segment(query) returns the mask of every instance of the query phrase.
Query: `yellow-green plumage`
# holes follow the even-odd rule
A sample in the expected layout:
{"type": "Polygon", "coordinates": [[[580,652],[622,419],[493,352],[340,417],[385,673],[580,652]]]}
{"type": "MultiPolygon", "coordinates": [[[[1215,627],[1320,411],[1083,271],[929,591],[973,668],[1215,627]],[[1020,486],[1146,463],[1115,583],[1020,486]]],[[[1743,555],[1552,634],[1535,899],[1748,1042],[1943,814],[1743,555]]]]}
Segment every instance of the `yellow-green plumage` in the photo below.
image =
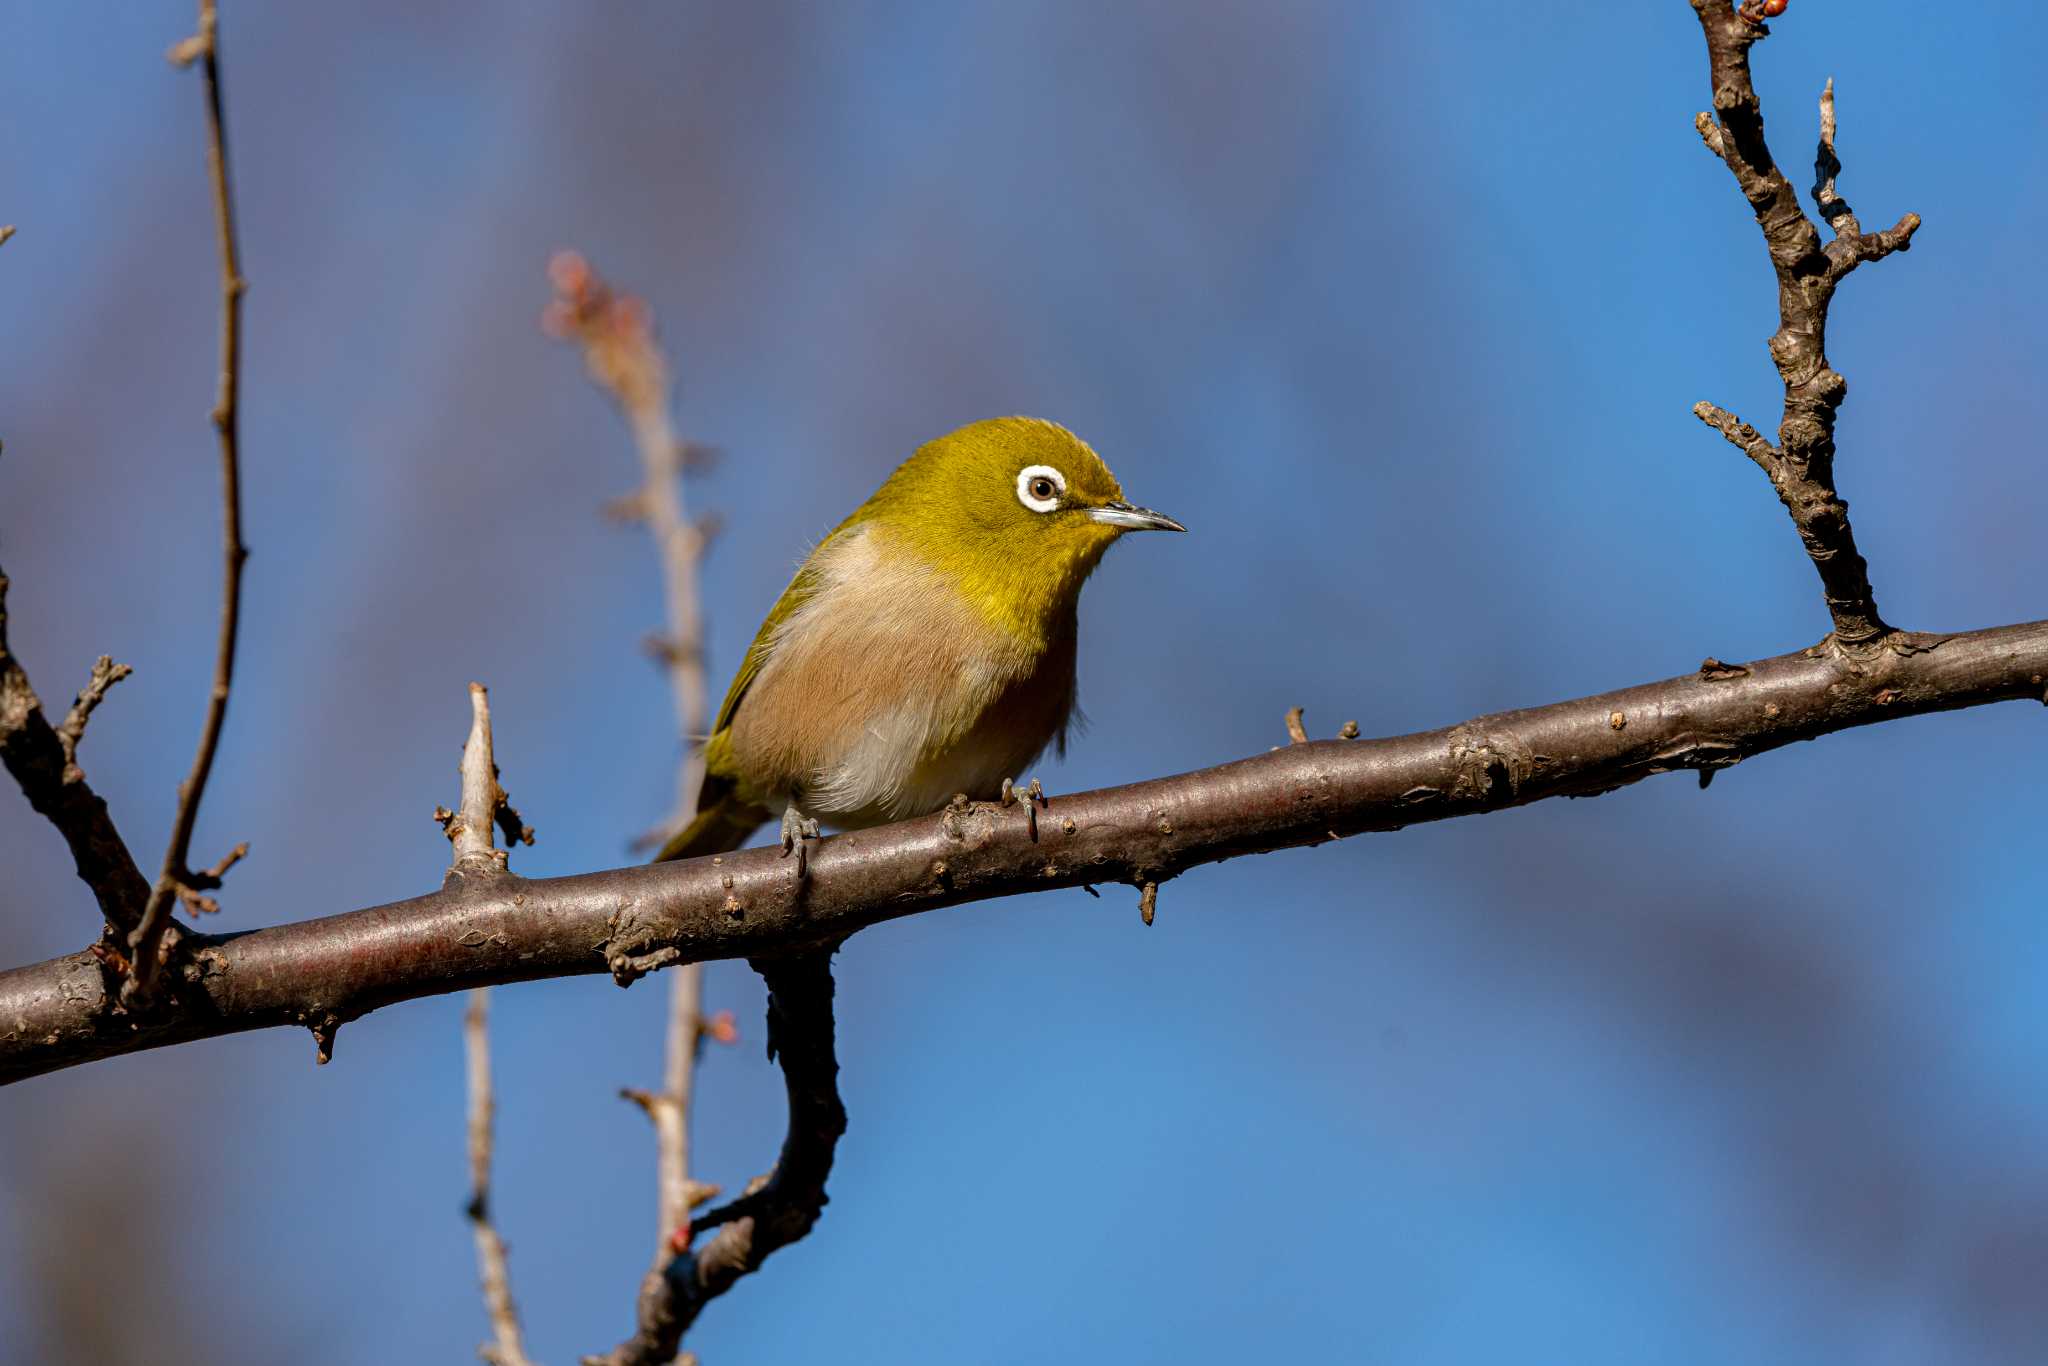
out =
{"type": "Polygon", "coordinates": [[[1005,776],[1017,776],[1049,744],[1063,744],[1074,709],[1076,610],[1081,587],[1110,544],[1127,529],[1182,529],[1173,520],[1127,504],[1114,476],[1086,444],[1056,424],[1016,417],[978,422],[923,446],[812,552],[766,618],[730,687],[705,748],[706,774],[696,819],[665,846],[659,859],[683,858],[735,849],[762,824],[785,809],[849,829],[929,813],[958,793],[992,797],[1005,776]]]}

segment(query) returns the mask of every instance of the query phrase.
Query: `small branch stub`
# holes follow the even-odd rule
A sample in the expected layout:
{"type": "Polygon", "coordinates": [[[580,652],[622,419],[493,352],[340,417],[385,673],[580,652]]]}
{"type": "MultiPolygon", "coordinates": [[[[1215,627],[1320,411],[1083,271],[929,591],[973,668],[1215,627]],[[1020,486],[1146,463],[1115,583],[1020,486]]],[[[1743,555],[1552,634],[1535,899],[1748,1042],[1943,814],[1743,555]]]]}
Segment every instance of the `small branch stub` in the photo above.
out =
{"type": "Polygon", "coordinates": [[[1308,742],[1304,721],[1304,708],[1297,706],[1288,709],[1283,718],[1290,743],[1299,744],[1308,742]]]}
{"type": "Polygon", "coordinates": [[[464,747],[460,769],[462,784],[460,807],[454,811],[438,807],[435,814],[453,847],[450,876],[489,874],[506,869],[509,855],[495,846],[494,826],[502,826],[509,839],[532,845],[535,834],[514,809],[500,783],[496,765],[487,687],[474,681],[469,686],[472,709],[472,726],[464,747]]]}

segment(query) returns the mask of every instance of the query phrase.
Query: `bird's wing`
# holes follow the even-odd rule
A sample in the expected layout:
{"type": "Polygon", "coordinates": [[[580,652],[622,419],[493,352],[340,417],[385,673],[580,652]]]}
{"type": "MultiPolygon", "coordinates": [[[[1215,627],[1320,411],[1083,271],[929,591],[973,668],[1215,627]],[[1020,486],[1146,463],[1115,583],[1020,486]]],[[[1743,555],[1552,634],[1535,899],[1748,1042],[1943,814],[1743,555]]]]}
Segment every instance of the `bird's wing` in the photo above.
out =
{"type": "Polygon", "coordinates": [[[696,819],[670,839],[656,858],[657,862],[735,849],[772,813],[759,805],[763,795],[746,789],[732,745],[731,727],[740,705],[774,653],[780,628],[821,590],[825,577],[817,567],[821,551],[857,521],[857,514],[835,529],[807,557],[768,614],[746,652],[718,712],[704,749],[704,777],[696,803],[696,819]]]}
{"type": "Polygon", "coordinates": [[[858,516],[849,518],[824,539],[808,555],[766,617],[745,654],[722,703],[705,746],[705,782],[699,805],[706,808],[739,785],[739,765],[731,743],[731,726],[747,694],[775,652],[781,628],[822,590],[826,579],[820,567],[825,549],[857,526],[858,516]]]}
{"type": "Polygon", "coordinates": [[[776,635],[783,624],[815,596],[822,582],[822,576],[816,567],[818,556],[815,550],[797,572],[770,611],[749,647],[722,703],[713,727],[713,737],[729,730],[735,715],[749,689],[773,653],[776,635]]]}

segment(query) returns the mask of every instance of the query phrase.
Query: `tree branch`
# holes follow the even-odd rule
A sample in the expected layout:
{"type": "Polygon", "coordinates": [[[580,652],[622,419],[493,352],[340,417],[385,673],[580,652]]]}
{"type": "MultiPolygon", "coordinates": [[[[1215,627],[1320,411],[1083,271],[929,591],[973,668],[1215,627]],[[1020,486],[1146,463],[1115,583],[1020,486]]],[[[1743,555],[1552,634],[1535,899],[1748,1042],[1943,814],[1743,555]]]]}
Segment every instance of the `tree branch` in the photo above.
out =
{"type": "Polygon", "coordinates": [[[1824,334],[1834,288],[1859,264],[1908,247],[1921,220],[1911,213],[1886,232],[1865,235],[1835,193],[1834,112],[1831,81],[1822,104],[1822,135],[1814,196],[1837,236],[1824,247],[1817,228],[1800,207],[1797,192],[1775,164],[1764,137],[1763,121],[1749,66],[1749,49],[1770,32],[1761,19],[1768,7],[1748,3],[1740,12],[1726,0],[1691,0],[1706,39],[1717,125],[1703,112],[1694,122],[1706,146],[1727,165],[1754,212],[1777,276],[1780,325],[1769,346],[1785,388],[1784,409],[1776,447],[1714,405],[1701,402],[1694,412],[1740,447],[1767,472],[1821,578],[1837,644],[1854,648],[1874,643],[1890,630],[1881,617],[1834,478],[1836,413],[1846,393],[1846,380],[1827,363],[1824,334]]]}
{"type": "MultiPolygon", "coordinates": [[[[198,33],[171,48],[169,59],[179,65],[201,62],[208,115],[208,162],[214,202],[222,280],[222,323],[219,382],[211,419],[218,436],[223,492],[223,585],[214,674],[202,730],[191,769],[183,783],[164,860],[141,917],[128,939],[131,969],[122,1000],[131,1004],[148,997],[166,946],[163,942],[173,902],[179,899],[195,910],[216,909],[190,867],[190,843],[222,731],[232,683],[238,633],[241,574],[248,552],[242,541],[238,450],[241,299],[247,285],[240,273],[225,139],[215,0],[199,0],[198,33]]],[[[207,874],[213,884],[241,854],[234,853],[207,874]]]]}
{"type": "Polygon", "coordinates": [[[636,1333],[607,1355],[584,1357],[585,1366],[658,1366],[673,1359],[681,1337],[705,1306],[781,1248],[806,1236],[827,1203],[825,1185],[847,1120],[837,1089],[830,950],[787,958],[752,960],[769,987],[767,1028],[769,1056],[781,1060],[790,1115],[785,1141],[773,1172],[737,1200],[691,1220],[691,1233],[717,1228],[716,1235],[693,1253],[685,1243],[646,1277],[639,1300],[636,1333]]]}
{"type": "Polygon", "coordinates": [[[75,756],[88,716],[116,675],[110,668],[103,685],[100,667],[60,727],[51,727],[22,664],[8,645],[7,576],[0,571],[0,759],[35,811],[50,821],[69,846],[78,875],[92,892],[111,930],[124,932],[139,922],[149,889],[101,797],[89,786],[75,756]]]}
{"type": "Polygon", "coordinates": [[[623,983],[667,963],[776,956],[837,941],[865,926],[942,907],[1050,888],[1109,883],[1158,883],[1201,863],[1571,796],[1594,796],[1663,772],[1712,772],[1794,742],[1895,718],[2016,699],[2041,699],[2048,680],[2048,621],[1942,636],[1899,633],[1856,657],[1821,646],[1741,666],[1716,664],[1701,673],[1395,738],[1315,741],[1185,775],[1052,799],[1036,817],[992,803],[820,841],[801,885],[774,848],[534,882],[509,875],[383,906],[241,934],[195,937],[177,972],[184,1008],[157,1020],[111,1016],[93,959],[82,953],[0,973],[0,1083],[126,1052],[257,1028],[343,1021],[399,1001],[483,985],[607,971],[623,983]]]}

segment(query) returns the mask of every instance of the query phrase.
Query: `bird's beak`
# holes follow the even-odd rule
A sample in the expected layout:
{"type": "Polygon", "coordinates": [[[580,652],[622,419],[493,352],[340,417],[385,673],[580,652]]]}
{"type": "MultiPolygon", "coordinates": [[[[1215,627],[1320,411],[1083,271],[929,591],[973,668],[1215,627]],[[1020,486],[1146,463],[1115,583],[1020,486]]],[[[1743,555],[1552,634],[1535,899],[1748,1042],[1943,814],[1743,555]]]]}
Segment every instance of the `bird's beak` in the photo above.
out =
{"type": "Polygon", "coordinates": [[[1134,506],[1126,502],[1118,501],[1091,508],[1089,514],[1090,518],[1100,523],[1124,529],[1148,529],[1184,532],[1188,529],[1173,518],[1147,508],[1134,506]]]}

